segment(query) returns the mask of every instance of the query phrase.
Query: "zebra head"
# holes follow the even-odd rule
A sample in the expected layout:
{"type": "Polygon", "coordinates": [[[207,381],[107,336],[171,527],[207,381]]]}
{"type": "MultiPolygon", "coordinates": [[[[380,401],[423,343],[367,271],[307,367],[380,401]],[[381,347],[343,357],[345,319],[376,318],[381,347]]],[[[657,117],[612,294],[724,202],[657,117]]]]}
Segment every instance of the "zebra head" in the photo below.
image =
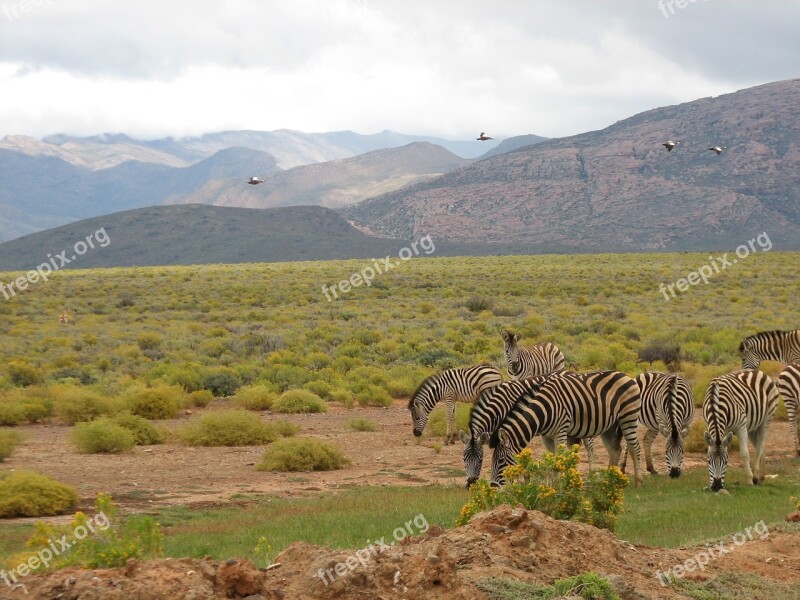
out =
{"type": "Polygon", "coordinates": [[[412,395],[409,401],[408,407],[411,413],[412,419],[413,435],[420,438],[428,421],[429,416],[436,403],[439,398],[439,384],[438,379],[435,375],[424,380],[412,395]]]}
{"type": "Polygon", "coordinates": [[[473,483],[479,479],[482,466],[483,456],[483,445],[489,441],[489,432],[484,432],[479,435],[473,435],[472,432],[468,433],[460,430],[459,435],[460,439],[464,445],[463,456],[466,472],[466,487],[469,488],[473,483]]]}
{"type": "Polygon", "coordinates": [[[490,445],[493,449],[491,481],[492,485],[499,486],[505,485],[505,479],[503,472],[506,467],[516,463],[515,455],[519,452],[510,436],[503,429],[498,429],[492,435],[490,439],[490,445]]]}
{"type": "Polygon", "coordinates": [[[715,492],[723,489],[725,475],[728,459],[728,448],[734,435],[731,431],[721,439],[713,437],[708,430],[705,434],[705,440],[708,447],[708,464],[711,490],[715,492]]]}
{"type": "Polygon", "coordinates": [[[680,478],[682,462],[684,457],[684,442],[685,438],[688,433],[688,429],[685,429],[679,433],[677,432],[672,433],[667,431],[661,431],[665,438],[665,445],[666,465],[671,478],[680,478]]]}
{"type": "Polygon", "coordinates": [[[740,344],[739,351],[742,355],[742,369],[755,369],[759,368],[761,357],[756,346],[753,339],[749,338],[745,338],[740,344]]]}
{"type": "Polygon", "coordinates": [[[504,354],[506,359],[507,365],[509,368],[513,365],[519,363],[519,350],[518,343],[521,338],[519,333],[514,333],[508,330],[503,330],[501,333],[504,343],[504,354]]]}

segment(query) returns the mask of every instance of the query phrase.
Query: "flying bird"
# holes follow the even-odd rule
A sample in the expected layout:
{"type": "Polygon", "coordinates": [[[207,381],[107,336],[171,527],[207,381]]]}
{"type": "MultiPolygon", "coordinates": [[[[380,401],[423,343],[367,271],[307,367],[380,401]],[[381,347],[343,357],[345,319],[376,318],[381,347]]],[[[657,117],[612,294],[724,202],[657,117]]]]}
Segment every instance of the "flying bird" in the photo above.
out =
{"type": "Polygon", "coordinates": [[[485,135],[485,132],[481,132],[479,137],[477,138],[476,139],[480,141],[492,140],[494,138],[485,135]]]}
{"type": "Polygon", "coordinates": [[[247,183],[251,185],[256,185],[264,182],[263,181],[263,180],[258,177],[253,176],[250,179],[247,183]]]}
{"type": "Polygon", "coordinates": [[[679,144],[681,142],[677,141],[674,141],[670,140],[662,144],[667,150],[669,152],[671,152],[673,148],[679,144]]]}
{"type": "Polygon", "coordinates": [[[726,146],[716,146],[708,148],[708,150],[713,151],[718,155],[721,154],[722,151],[726,149],[726,146]]]}

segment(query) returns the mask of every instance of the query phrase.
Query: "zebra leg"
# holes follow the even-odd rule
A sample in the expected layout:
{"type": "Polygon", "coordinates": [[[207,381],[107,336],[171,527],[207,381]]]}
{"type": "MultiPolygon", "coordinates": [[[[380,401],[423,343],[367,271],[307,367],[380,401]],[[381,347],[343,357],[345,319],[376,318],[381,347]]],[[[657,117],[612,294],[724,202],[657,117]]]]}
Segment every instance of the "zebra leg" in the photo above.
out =
{"type": "Polygon", "coordinates": [[[658,472],[653,465],[652,452],[652,446],[654,441],[658,434],[657,430],[648,429],[643,441],[647,470],[652,474],[657,474],[658,472]]]}
{"type": "Polygon", "coordinates": [[[583,440],[586,447],[588,460],[588,468],[590,472],[593,470],[594,452],[594,438],[587,438],[583,440]]]}
{"type": "Polygon", "coordinates": [[[445,400],[447,415],[447,420],[445,440],[445,445],[455,442],[456,435],[455,432],[455,398],[453,394],[448,393],[445,400]]]}
{"type": "Polygon", "coordinates": [[[765,444],[768,428],[768,424],[763,424],[757,431],[750,434],[752,442],[756,450],[756,457],[754,463],[757,471],[754,474],[753,483],[756,484],[763,482],[765,479],[765,444]]]}
{"type": "Polygon", "coordinates": [[[623,473],[627,472],[626,471],[628,456],[628,451],[627,444],[622,444],[621,449],[621,454],[620,458],[618,462],[618,466],[623,473]]]}
{"type": "Polygon", "coordinates": [[[545,436],[544,437],[543,435],[542,440],[545,446],[546,451],[553,453],[555,452],[555,442],[553,438],[545,436]]]}
{"type": "Polygon", "coordinates": [[[784,402],[787,412],[790,427],[791,435],[794,445],[796,457],[800,457],[800,431],[798,428],[798,416],[800,416],[796,402],[791,399],[784,398],[784,402]]]}
{"type": "MultiPolygon", "coordinates": [[[[622,449],[621,442],[621,431],[618,425],[615,425],[600,435],[609,456],[609,466],[620,466],[622,449]]],[[[627,461],[627,454],[626,456],[626,463],[627,461]]],[[[627,453],[627,448],[625,450],[627,453]]]]}
{"type": "Polygon", "coordinates": [[[634,485],[636,486],[641,485],[643,480],[640,467],[640,444],[638,438],[638,433],[637,429],[638,425],[638,419],[631,423],[627,423],[621,431],[624,436],[632,456],[634,468],[634,485]]]}
{"type": "Polygon", "coordinates": [[[739,447],[740,457],[743,463],[748,484],[753,485],[757,484],[757,479],[754,478],[750,460],[751,460],[748,446],[749,438],[746,427],[742,427],[737,430],[737,435],[739,443],[739,447]]]}

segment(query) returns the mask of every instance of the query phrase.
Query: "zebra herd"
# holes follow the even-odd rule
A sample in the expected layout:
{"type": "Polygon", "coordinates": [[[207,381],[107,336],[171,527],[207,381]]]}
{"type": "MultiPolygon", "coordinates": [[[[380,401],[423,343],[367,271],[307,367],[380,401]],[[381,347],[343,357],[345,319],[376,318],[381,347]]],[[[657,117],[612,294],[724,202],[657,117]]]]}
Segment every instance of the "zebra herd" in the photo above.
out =
{"type": "MultiPolygon", "coordinates": [[[[455,401],[475,402],[466,431],[460,431],[468,487],[480,477],[485,444],[492,449],[491,483],[502,486],[504,468],[515,463],[515,455],[535,437],[540,435],[550,452],[558,445],[585,442],[591,470],[593,465],[593,438],[600,437],[609,454],[609,464],[626,467],[628,453],[633,457],[635,485],[641,484],[640,451],[637,429],[640,423],[648,429],[643,440],[646,468],[651,473],[657,473],[652,456],[652,443],[659,434],[665,438],[665,460],[670,477],[680,477],[685,443],[694,416],[695,402],[691,387],[679,373],[644,372],[634,379],[618,371],[575,372],[566,370],[564,354],[551,342],[526,348],[517,346],[521,336],[505,329],[502,333],[507,368],[511,380],[504,382],[500,370],[489,364],[445,370],[424,380],[409,399],[414,436],[421,436],[434,405],[443,400],[447,407],[446,445],[455,441],[455,401]]],[[[743,368],[713,379],[706,390],[702,408],[707,427],[705,435],[710,486],[713,491],[723,490],[729,446],[736,433],[747,479],[754,485],[764,480],[764,446],[780,393],[785,401],[796,455],[800,457],[800,433],[797,426],[800,401],[800,330],[762,332],[744,339],[739,347],[743,368]],[[762,360],[778,360],[786,365],[776,383],[758,369],[762,360]],[[747,440],[756,448],[752,463],[747,440]]]]}

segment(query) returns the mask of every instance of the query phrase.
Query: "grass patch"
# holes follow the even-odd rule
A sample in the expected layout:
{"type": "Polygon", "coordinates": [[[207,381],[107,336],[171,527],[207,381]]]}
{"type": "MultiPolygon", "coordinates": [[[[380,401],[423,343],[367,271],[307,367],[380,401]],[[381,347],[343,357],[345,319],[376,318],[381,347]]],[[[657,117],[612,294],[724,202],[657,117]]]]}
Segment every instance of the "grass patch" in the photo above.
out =
{"type": "Polygon", "coordinates": [[[695,544],[728,536],[762,520],[768,524],[782,522],[784,517],[793,507],[790,499],[800,486],[800,475],[793,460],[788,459],[779,461],[767,461],[767,473],[777,473],[779,477],[757,486],[746,485],[743,469],[729,466],[725,486],[730,492],[730,496],[722,496],[702,489],[708,486],[708,475],[706,469],[694,469],[684,472],[679,479],[673,480],[665,476],[645,476],[644,485],[638,488],[627,488],[624,495],[624,511],[619,517],[616,532],[621,539],[652,546],[673,547],[695,544]],[[681,527],[675,527],[675,523],[680,523],[681,527]]]}
{"type": "Polygon", "coordinates": [[[725,572],[708,581],[698,582],[691,581],[684,579],[675,579],[673,586],[689,597],[698,600],[715,600],[719,599],[734,600],[796,600],[798,595],[796,582],[785,583],[772,580],[750,573],[725,572]]]}
{"type": "Polygon", "coordinates": [[[275,441],[278,436],[276,429],[268,424],[263,422],[258,415],[242,410],[225,410],[211,412],[191,421],[178,431],[178,436],[186,445],[195,446],[245,446],[267,444],[275,441]]]}
{"type": "MultiPolygon", "coordinates": [[[[426,428],[428,435],[445,437],[447,424],[446,418],[447,414],[445,404],[439,403],[430,414],[429,420],[426,428]]],[[[469,424],[469,420],[473,406],[473,404],[467,403],[457,402],[455,409],[455,432],[462,430],[468,431],[469,424]]]]}
{"type": "Polygon", "coordinates": [[[127,413],[122,413],[112,418],[112,422],[127,430],[132,434],[136,445],[152,445],[162,443],[164,436],[150,421],[140,416],[127,413]]]}
{"type": "Polygon", "coordinates": [[[293,389],[285,392],[274,401],[272,405],[273,411],[279,413],[312,413],[327,412],[328,408],[324,400],[309,390],[293,389]]]}
{"type": "Polygon", "coordinates": [[[76,505],[78,501],[78,495],[74,488],[56,481],[44,475],[31,471],[19,470],[13,472],[0,474],[0,518],[19,517],[31,517],[50,516],[64,513],[76,505]]]}
{"type": "Polygon", "coordinates": [[[22,437],[19,433],[10,429],[4,428],[0,430],[0,462],[3,462],[7,458],[9,458],[17,446],[21,441],[22,437]]]}
{"type": "Polygon", "coordinates": [[[363,418],[352,418],[347,423],[348,428],[353,431],[360,432],[372,432],[376,431],[375,425],[367,419],[363,418]]]}
{"type": "Polygon", "coordinates": [[[261,385],[240,388],[230,400],[236,406],[243,409],[255,411],[266,410],[271,408],[276,397],[275,392],[269,387],[261,385]]]}
{"type": "Polygon", "coordinates": [[[309,437],[280,440],[266,449],[261,461],[256,468],[262,471],[294,472],[301,471],[325,471],[341,469],[350,462],[337,447],[323,440],[309,437]]]}
{"type": "Polygon", "coordinates": [[[71,433],[70,438],[78,452],[85,454],[94,454],[103,453],[118,454],[132,450],[136,443],[136,438],[131,431],[108,418],[102,418],[86,423],[78,423],[71,433]]]}

